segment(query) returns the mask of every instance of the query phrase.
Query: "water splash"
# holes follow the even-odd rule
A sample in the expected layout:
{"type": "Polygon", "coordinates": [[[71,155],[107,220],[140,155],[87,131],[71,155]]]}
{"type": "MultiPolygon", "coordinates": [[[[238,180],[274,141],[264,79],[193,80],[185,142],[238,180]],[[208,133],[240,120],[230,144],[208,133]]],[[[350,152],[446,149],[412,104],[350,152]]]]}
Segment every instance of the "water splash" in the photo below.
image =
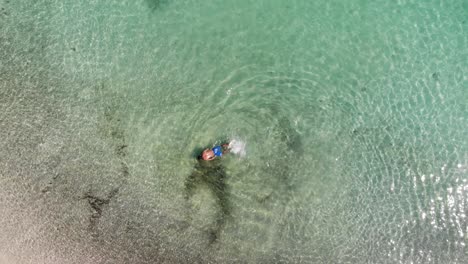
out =
{"type": "Polygon", "coordinates": [[[246,143],[243,141],[238,139],[234,139],[229,142],[229,148],[231,152],[232,153],[240,156],[241,157],[245,157],[246,153],[246,143]]]}

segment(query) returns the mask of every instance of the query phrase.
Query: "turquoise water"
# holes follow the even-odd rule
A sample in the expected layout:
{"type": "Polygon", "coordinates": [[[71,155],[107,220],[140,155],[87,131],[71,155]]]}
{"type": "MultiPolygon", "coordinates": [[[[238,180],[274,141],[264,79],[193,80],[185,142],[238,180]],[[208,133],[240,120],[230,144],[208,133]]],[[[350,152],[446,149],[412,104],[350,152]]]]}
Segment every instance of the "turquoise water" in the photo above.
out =
{"type": "Polygon", "coordinates": [[[464,1],[219,1],[156,1],[37,1],[33,3],[1,0],[0,5],[0,211],[0,263],[467,263],[468,163],[468,106],[468,36],[467,32],[468,4],[464,1]],[[195,151],[228,138],[246,141],[246,157],[228,156],[220,163],[226,176],[223,193],[231,208],[219,226],[221,206],[213,186],[200,183],[188,200],[185,184],[197,165],[195,151]],[[219,233],[215,240],[209,231],[215,228],[219,233]]]}

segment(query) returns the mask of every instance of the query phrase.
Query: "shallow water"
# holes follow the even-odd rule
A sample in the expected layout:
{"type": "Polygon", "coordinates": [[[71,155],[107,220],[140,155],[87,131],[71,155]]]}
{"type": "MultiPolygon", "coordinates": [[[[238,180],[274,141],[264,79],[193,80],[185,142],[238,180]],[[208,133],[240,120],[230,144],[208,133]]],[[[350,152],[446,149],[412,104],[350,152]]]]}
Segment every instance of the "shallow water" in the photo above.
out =
{"type": "Polygon", "coordinates": [[[168,0],[114,1],[36,1],[32,3],[1,0],[0,5],[0,211],[0,263],[450,263],[467,263],[468,164],[467,123],[468,36],[467,30],[468,5],[463,1],[338,1],[172,1],[168,0]],[[198,172],[195,157],[201,148],[233,138],[246,142],[246,157],[231,155],[221,161],[225,186],[221,190],[209,181],[199,182],[188,196],[187,180],[198,172]]]}

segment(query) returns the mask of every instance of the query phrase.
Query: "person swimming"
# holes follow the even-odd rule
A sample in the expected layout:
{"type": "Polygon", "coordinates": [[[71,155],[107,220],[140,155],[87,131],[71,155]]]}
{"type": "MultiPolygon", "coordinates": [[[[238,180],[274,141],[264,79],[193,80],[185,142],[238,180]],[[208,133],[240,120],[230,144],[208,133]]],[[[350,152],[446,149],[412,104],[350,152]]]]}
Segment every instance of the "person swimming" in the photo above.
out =
{"type": "Polygon", "coordinates": [[[210,245],[217,241],[227,220],[231,215],[231,206],[229,200],[229,187],[226,182],[228,177],[221,160],[217,158],[229,153],[229,143],[218,145],[214,147],[205,149],[198,157],[198,161],[193,170],[186,180],[185,185],[186,194],[185,199],[189,202],[197,191],[206,188],[208,188],[214,196],[218,206],[218,210],[210,227],[207,228],[208,240],[210,245]]]}
{"type": "Polygon", "coordinates": [[[218,145],[210,149],[208,148],[203,151],[198,157],[199,161],[200,159],[202,160],[209,161],[213,160],[217,157],[222,157],[224,153],[225,154],[229,153],[229,143],[225,143],[221,145],[218,145]]]}

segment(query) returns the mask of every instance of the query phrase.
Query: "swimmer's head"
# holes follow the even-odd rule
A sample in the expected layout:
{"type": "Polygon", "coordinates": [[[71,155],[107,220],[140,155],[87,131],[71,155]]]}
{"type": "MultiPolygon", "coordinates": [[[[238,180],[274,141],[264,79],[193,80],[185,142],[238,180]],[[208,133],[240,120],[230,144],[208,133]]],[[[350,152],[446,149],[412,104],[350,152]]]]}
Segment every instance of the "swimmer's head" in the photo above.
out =
{"type": "Polygon", "coordinates": [[[213,160],[215,158],[215,154],[214,154],[213,150],[209,149],[205,149],[202,153],[201,155],[201,159],[206,160],[213,160]]]}

